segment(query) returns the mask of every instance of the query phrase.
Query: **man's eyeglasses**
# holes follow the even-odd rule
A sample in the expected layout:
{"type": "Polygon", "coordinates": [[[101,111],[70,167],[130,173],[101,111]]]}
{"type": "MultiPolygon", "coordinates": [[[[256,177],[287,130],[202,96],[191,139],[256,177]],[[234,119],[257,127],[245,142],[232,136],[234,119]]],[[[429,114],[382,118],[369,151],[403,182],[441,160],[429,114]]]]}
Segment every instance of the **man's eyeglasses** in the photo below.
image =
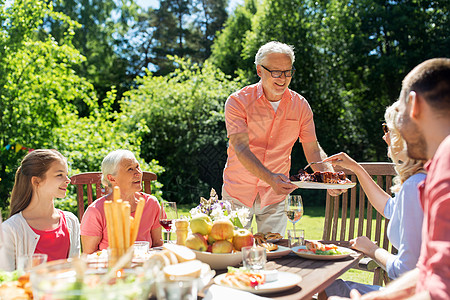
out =
{"type": "Polygon", "coordinates": [[[384,124],[383,122],[382,127],[384,134],[390,133],[389,132],[389,128],[385,122],[384,124]]]}
{"type": "Polygon", "coordinates": [[[270,70],[264,66],[262,65],[261,65],[264,69],[271,73],[271,77],[276,78],[280,78],[284,72],[285,77],[292,77],[294,75],[295,71],[295,67],[293,65],[291,70],[281,71],[274,71],[270,70]]]}

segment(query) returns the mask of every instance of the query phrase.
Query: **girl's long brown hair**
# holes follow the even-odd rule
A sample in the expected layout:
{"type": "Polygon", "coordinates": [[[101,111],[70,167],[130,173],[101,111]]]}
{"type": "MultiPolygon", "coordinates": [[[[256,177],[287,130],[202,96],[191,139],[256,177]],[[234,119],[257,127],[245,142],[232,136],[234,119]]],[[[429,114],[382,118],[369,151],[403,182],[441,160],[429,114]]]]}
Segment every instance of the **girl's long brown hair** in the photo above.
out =
{"type": "Polygon", "coordinates": [[[38,149],[29,153],[25,156],[16,172],[14,186],[12,190],[10,204],[10,217],[24,210],[30,203],[33,191],[33,186],[31,181],[32,177],[37,177],[43,180],[45,179],[45,175],[54,161],[66,161],[65,157],[57,151],[52,149],[38,149]]]}

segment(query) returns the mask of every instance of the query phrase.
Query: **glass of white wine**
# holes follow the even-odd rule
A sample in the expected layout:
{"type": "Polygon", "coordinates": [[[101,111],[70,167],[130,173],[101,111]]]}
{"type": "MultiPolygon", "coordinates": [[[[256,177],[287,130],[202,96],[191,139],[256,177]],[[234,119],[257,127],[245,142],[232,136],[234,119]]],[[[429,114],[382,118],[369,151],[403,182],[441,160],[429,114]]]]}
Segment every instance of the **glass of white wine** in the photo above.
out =
{"type": "Polygon", "coordinates": [[[296,234],[295,225],[302,217],[304,212],[302,198],[300,195],[289,195],[285,205],[285,211],[288,218],[293,224],[293,230],[294,238],[296,238],[296,234]]]}

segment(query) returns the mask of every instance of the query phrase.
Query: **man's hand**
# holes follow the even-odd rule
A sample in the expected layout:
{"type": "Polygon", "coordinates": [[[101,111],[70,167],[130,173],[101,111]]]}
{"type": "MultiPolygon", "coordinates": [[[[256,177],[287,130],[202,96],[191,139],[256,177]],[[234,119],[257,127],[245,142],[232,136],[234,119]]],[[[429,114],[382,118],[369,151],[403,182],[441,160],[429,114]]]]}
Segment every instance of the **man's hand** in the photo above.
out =
{"type": "Polygon", "coordinates": [[[347,192],[347,189],[328,189],[328,194],[331,196],[338,196],[342,194],[343,193],[347,192]]]}
{"type": "Polygon", "coordinates": [[[268,182],[274,191],[278,194],[284,194],[286,195],[297,189],[297,186],[290,181],[288,177],[287,177],[283,174],[277,173],[273,173],[271,177],[271,178],[270,182],[268,182]]]}

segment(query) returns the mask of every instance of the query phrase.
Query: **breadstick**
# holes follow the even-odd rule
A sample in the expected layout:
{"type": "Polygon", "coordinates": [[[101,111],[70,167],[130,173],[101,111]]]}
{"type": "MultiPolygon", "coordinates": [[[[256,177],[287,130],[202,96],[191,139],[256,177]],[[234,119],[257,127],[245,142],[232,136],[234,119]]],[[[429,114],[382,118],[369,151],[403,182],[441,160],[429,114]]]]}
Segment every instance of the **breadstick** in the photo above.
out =
{"type": "Polygon", "coordinates": [[[140,197],[138,201],[135,213],[134,220],[134,226],[132,239],[130,241],[133,245],[135,241],[136,240],[140,224],[141,218],[145,204],[145,202],[144,198],[140,197]]]}
{"type": "Polygon", "coordinates": [[[123,203],[122,205],[123,207],[122,212],[123,226],[123,231],[124,241],[125,251],[131,246],[130,241],[131,237],[130,236],[130,217],[129,219],[130,213],[130,204],[128,203],[123,203]]]}
{"type": "Polygon", "coordinates": [[[130,243],[130,246],[134,244],[133,240],[132,242],[134,230],[135,225],[134,227],[134,218],[133,216],[129,216],[130,224],[130,235],[129,239],[130,243]]]}
{"type": "Polygon", "coordinates": [[[113,190],[113,201],[115,202],[120,199],[120,188],[117,186],[115,186],[113,190]]]}
{"type": "Polygon", "coordinates": [[[115,233],[117,239],[117,243],[118,255],[121,256],[124,254],[124,243],[123,228],[122,209],[122,200],[120,199],[113,203],[113,215],[115,223],[116,228],[114,228],[114,235],[115,233]]]}
{"type": "Polygon", "coordinates": [[[106,217],[107,232],[109,247],[112,248],[116,248],[116,242],[114,232],[115,232],[114,227],[113,217],[112,208],[112,202],[110,201],[105,201],[104,204],[105,217],[106,217]]]}

